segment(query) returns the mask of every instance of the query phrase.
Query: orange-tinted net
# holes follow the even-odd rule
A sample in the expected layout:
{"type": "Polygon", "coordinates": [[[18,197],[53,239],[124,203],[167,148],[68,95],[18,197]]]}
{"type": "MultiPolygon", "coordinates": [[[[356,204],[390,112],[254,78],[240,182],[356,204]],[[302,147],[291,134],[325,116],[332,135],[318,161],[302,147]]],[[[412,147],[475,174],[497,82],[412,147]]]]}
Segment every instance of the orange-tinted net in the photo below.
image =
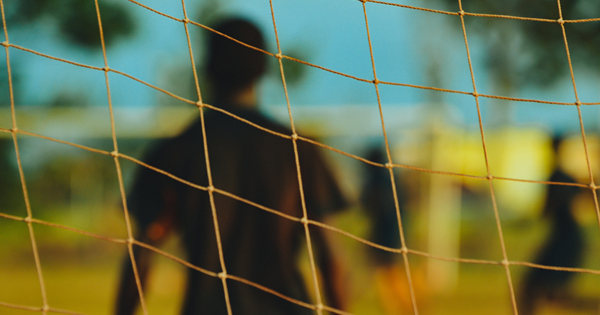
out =
{"type": "Polygon", "coordinates": [[[51,56],[10,43],[5,17],[3,0],[0,1],[5,42],[0,44],[5,47],[12,119],[12,129],[0,128],[0,132],[10,133],[13,140],[27,213],[26,218],[0,213],[0,217],[27,223],[42,296],[42,306],[17,305],[0,301],[0,306],[11,308],[48,313],[75,314],[79,313],[53,308],[48,301],[34,230],[34,223],[66,230],[109,242],[119,243],[127,245],[137,285],[143,313],[148,314],[140,279],[136,266],[133,245],[144,247],[192,269],[222,280],[228,313],[232,314],[227,287],[227,279],[244,283],[321,314],[326,311],[338,314],[350,314],[344,311],[331,308],[324,304],[320,293],[318,277],[312,250],[309,226],[312,225],[335,232],[375,248],[402,255],[412,302],[413,314],[419,313],[410,271],[409,255],[416,255],[433,259],[470,264],[500,265],[505,271],[514,314],[518,314],[517,306],[510,266],[517,265],[543,269],[594,274],[600,274],[600,270],[547,266],[521,261],[511,261],[507,255],[494,189],[494,181],[508,181],[575,186],[591,189],[599,225],[600,221],[600,211],[581,112],[581,106],[600,104],[580,102],[575,81],[564,23],[600,22],[600,18],[592,19],[566,20],[562,18],[561,2],[556,0],[560,18],[556,20],[504,15],[482,14],[463,11],[461,0],[458,0],[459,12],[444,11],[373,0],[361,0],[367,33],[374,78],[360,78],[281,54],[277,29],[276,17],[271,0],[270,7],[278,52],[274,53],[254,47],[214,30],[207,26],[188,19],[184,0],[182,0],[183,19],[179,19],[156,10],[133,0],[128,1],[142,8],[183,24],[185,29],[191,64],[194,75],[197,100],[186,99],[118,70],[109,68],[104,41],[101,10],[95,0],[96,10],[104,60],[103,69],[51,56]],[[34,218],[30,203],[18,145],[18,135],[35,137],[72,146],[94,153],[113,156],[117,172],[128,239],[113,238],[34,218]],[[394,168],[403,168],[428,173],[488,181],[503,259],[499,261],[438,256],[408,248],[405,241],[393,173],[394,168]],[[480,97],[515,101],[574,106],[578,112],[582,138],[586,155],[590,184],[538,181],[494,176],[489,166],[488,151],[479,103],[480,97]],[[463,16],[534,21],[540,23],[556,23],[561,26],[574,92],[574,102],[558,102],[478,94],[472,66],[467,33],[463,16]],[[476,104],[483,150],[486,164],[487,176],[481,176],[439,171],[394,163],[390,151],[379,93],[379,84],[400,86],[473,96],[476,104]],[[19,129],[16,119],[10,56],[10,49],[17,49],[57,61],[97,71],[104,71],[112,131],[113,151],[101,150],[53,138],[19,129]],[[388,169],[394,194],[396,211],[400,234],[401,248],[391,248],[377,244],[330,225],[308,219],[304,199],[297,145],[297,141],[304,141],[371,165],[388,169]],[[369,31],[367,8],[372,5],[381,5],[455,16],[460,19],[473,87],[473,91],[461,91],[378,80],[369,31]],[[110,72],[127,77],[191,105],[198,107],[203,129],[205,159],[209,185],[206,187],[194,184],[119,152],[114,120],[109,77],[110,72]],[[304,228],[316,301],[315,305],[291,298],[264,286],[227,273],[219,234],[218,217],[214,202],[214,194],[219,194],[248,204],[273,214],[303,224],[304,228]],[[334,148],[323,143],[303,137],[296,132],[288,94],[282,58],[373,85],[377,93],[377,98],[388,162],[383,165],[334,148]],[[134,239],[127,204],[120,163],[122,158],[165,175],[182,183],[209,193],[222,272],[216,273],[199,267],[164,251],[134,239]],[[264,131],[292,141],[302,204],[303,217],[294,217],[245,199],[213,186],[209,154],[204,126],[204,108],[223,113],[264,131]],[[253,123],[225,110],[203,102],[189,33],[190,25],[214,32],[240,44],[278,59],[280,73],[285,94],[292,134],[282,134],[253,123]]]}

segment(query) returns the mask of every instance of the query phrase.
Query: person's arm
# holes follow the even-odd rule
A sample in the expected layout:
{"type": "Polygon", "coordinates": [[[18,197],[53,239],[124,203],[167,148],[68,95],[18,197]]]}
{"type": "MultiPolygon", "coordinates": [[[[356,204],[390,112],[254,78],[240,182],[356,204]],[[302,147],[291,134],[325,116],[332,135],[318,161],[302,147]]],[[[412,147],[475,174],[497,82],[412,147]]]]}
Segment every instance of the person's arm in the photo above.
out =
{"type": "MultiPolygon", "coordinates": [[[[140,295],[133,269],[133,265],[129,254],[127,254],[122,264],[116,303],[116,315],[133,315],[140,302],[140,295]]],[[[170,209],[175,209],[174,206],[175,199],[172,199],[163,214],[155,221],[142,230],[142,233],[136,240],[154,247],[160,246],[171,233],[174,228],[174,218],[170,209]]],[[[151,261],[153,252],[146,248],[133,244],[133,254],[135,261],[142,290],[145,286],[151,266],[151,261]]]]}
{"type": "MultiPolygon", "coordinates": [[[[130,206],[130,214],[137,224],[139,228],[135,239],[146,244],[157,247],[166,239],[175,228],[175,214],[178,196],[175,187],[163,175],[148,169],[141,169],[128,199],[130,206]]],[[[140,295],[129,251],[121,263],[121,271],[115,306],[115,315],[133,315],[140,302],[140,295]]],[[[133,244],[132,250],[142,290],[145,286],[151,268],[152,250],[133,244]]],[[[166,165],[157,161],[156,165],[166,165]]]]}
{"type": "MultiPolygon", "coordinates": [[[[337,180],[318,149],[312,145],[302,144],[300,148],[305,191],[305,199],[309,218],[327,224],[327,218],[347,207],[347,202],[338,184],[337,180]]],[[[323,291],[329,306],[342,310],[346,309],[347,285],[342,262],[332,243],[332,235],[319,226],[310,229],[312,242],[315,253],[316,262],[322,274],[323,291]]]]}
{"type": "MultiPolygon", "coordinates": [[[[123,261],[121,269],[120,281],[118,289],[115,314],[118,315],[133,315],[140,301],[139,293],[132,266],[130,255],[126,255],[123,261]]],[[[142,288],[144,288],[150,267],[150,251],[135,245],[133,247],[133,252],[142,288]]]]}

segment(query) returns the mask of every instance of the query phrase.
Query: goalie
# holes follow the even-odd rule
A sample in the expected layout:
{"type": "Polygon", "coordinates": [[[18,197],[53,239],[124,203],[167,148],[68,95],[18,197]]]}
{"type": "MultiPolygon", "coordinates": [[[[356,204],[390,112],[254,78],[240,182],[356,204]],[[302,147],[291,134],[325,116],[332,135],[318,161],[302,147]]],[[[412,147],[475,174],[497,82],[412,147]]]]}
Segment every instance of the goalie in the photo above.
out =
{"type": "MultiPolygon", "coordinates": [[[[225,114],[215,111],[206,111],[205,126],[209,160],[214,187],[294,217],[301,218],[303,213],[294,149],[292,141],[266,132],[225,114]]],[[[303,302],[310,301],[297,265],[299,252],[305,238],[302,224],[265,211],[215,192],[214,200],[227,273],[256,283],[303,302]]],[[[189,263],[216,273],[222,272],[208,192],[184,184],[147,168],[140,168],[128,198],[130,212],[139,225],[138,240],[157,247],[173,232],[180,233],[189,263]]],[[[257,109],[256,83],[264,72],[266,64],[266,55],[212,32],[209,37],[206,72],[212,85],[213,105],[268,129],[288,135],[293,134],[289,129],[264,117],[257,109]]],[[[145,160],[148,164],[191,182],[205,187],[209,186],[201,120],[197,120],[181,135],[158,144],[145,160]]],[[[315,146],[298,140],[298,151],[305,203],[309,219],[319,221],[345,206],[345,201],[332,174],[315,146]]],[[[228,279],[227,285],[233,314],[313,314],[313,310],[295,304],[246,284],[228,279]]],[[[221,279],[209,276],[189,268],[182,314],[227,314],[226,302],[221,279]]],[[[323,289],[329,306],[336,308],[343,308],[336,264],[321,229],[311,227],[310,231],[317,264],[323,275],[323,289]]],[[[127,260],[123,266],[116,308],[117,315],[133,314],[139,301],[131,263],[127,260]]],[[[230,19],[220,24],[216,30],[260,49],[265,47],[262,33],[252,24],[242,19],[230,19]]],[[[150,270],[151,251],[135,246],[135,256],[143,284],[150,270]]]]}

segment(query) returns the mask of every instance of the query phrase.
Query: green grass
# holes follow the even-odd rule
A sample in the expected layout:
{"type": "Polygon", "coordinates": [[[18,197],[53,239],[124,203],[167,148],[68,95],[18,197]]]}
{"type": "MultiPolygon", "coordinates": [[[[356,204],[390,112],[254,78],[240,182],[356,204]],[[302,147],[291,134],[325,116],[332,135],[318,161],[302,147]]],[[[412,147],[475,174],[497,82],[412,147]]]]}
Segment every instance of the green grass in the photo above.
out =
{"type": "MultiPolygon", "coordinates": [[[[51,307],[92,315],[108,315],[112,313],[121,260],[126,256],[126,245],[114,244],[75,234],[68,236],[54,233],[51,228],[34,225],[38,242],[48,300],[51,307]]],[[[420,314],[483,314],[487,315],[512,314],[506,276],[502,266],[461,264],[456,286],[440,292],[433,292],[429,287],[425,275],[427,259],[419,256],[409,255],[420,314]]],[[[26,225],[20,222],[16,225],[7,225],[0,234],[4,246],[0,246],[0,302],[37,307],[42,307],[41,292],[33,259],[26,225]]],[[[349,238],[329,233],[338,253],[344,257],[349,305],[349,311],[355,314],[384,315],[384,308],[377,285],[377,269],[370,258],[370,248],[349,238]]],[[[146,294],[150,314],[178,314],[179,306],[183,295],[186,271],[184,267],[164,257],[156,256],[154,268],[146,294]]],[[[519,224],[504,224],[504,234],[510,258],[514,260],[530,260],[547,230],[542,226],[531,226],[519,224]]],[[[550,304],[544,305],[539,314],[553,315],[570,314],[597,314],[600,283],[598,275],[576,274],[573,293],[589,302],[587,306],[580,309],[566,308],[550,304]]],[[[463,238],[464,251],[460,255],[464,257],[494,256],[497,251],[485,247],[497,246],[497,236],[469,232],[475,226],[465,226],[463,238]]],[[[363,214],[354,210],[338,218],[333,223],[344,230],[363,237],[368,233],[368,225],[363,214]]],[[[588,241],[585,268],[600,269],[600,252],[591,249],[598,248],[598,225],[590,225],[586,228],[588,241]]],[[[526,267],[511,266],[513,282],[517,290],[526,267]]],[[[0,306],[0,314],[12,315],[35,314],[39,313],[0,306]]],[[[406,280],[401,275],[395,282],[402,292],[397,294],[398,299],[406,298],[406,280]]],[[[174,243],[167,245],[168,251],[177,253],[174,243]]],[[[309,268],[301,265],[306,275],[309,268]]],[[[403,273],[403,267],[399,264],[397,268],[403,273]]],[[[403,313],[410,314],[409,306],[403,313]]]]}
{"type": "MultiPolygon", "coordinates": [[[[48,303],[54,308],[62,309],[90,315],[112,314],[117,285],[119,263],[105,262],[84,265],[68,263],[61,264],[51,263],[42,266],[48,299],[48,303]]],[[[177,314],[183,289],[184,275],[181,267],[165,259],[157,257],[155,268],[147,294],[148,308],[151,314],[177,314]]],[[[42,303],[40,287],[34,265],[28,263],[27,267],[23,265],[0,266],[0,301],[14,304],[41,307],[42,303]]],[[[36,312],[16,310],[0,306],[0,314],[13,315],[36,312]]]]}

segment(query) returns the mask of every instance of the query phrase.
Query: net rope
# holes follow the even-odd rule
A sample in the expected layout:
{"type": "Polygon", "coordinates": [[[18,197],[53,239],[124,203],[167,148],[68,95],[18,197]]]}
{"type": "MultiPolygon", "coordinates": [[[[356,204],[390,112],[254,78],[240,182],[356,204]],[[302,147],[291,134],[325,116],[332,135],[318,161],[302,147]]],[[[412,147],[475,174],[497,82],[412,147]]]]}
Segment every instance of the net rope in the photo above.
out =
{"type": "Polygon", "coordinates": [[[600,102],[586,103],[580,102],[564,24],[600,21],[600,18],[563,20],[561,2],[557,0],[559,20],[466,12],[462,9],[462,1],[458,0],[459,12],[444,11],[374,0],[358,0],[362,6],[373,74],[373,79],[360,78],[282,54],[272,0],[269,1],[277,48],[276,54],[249,45],[202,24],[188,19],[185,0],[181,0],[184,19],[179,19],[132,0],[127,0],[140,7],[170,19],[180,22],[184,25],[198,101],[189,100],[118,70],[109,68],[104,39],[101,14],[98,0],[94,0],[100,33],[104,67],[96,67],[59,58],[10,43],[3,0],[0,0],[0,6],[5,40],[1,45],[5,48],[11,111],[12,129],[0,128],[0,132],[11,134],[14,145],[27,216],[23,217],[0,213],[1,218],[27,223],[42,299],[42,306],[20,305],[0,301],[0,306],[10,308],[40,312],[45,315],[49,313],[66,314],[81,314],[51,307],[48,299],[33,224],[61,229],[108,242],[126,244],[133,269],[143,314],[148,312],[133,252],[133,245],[145,248],[187,267],[207,275],[221,279],[227,306],[228,314],[232,314],[226,280],[236,281],[259,289],[306,308],[314,310],[320,315],[325,311],[340,314],[351,314],[323,304],[311,243],[309,226],[316,226],[334,232],[375,248],[402,255],[414,314],[419,314],[408,258],[409,254],[426,258],[459,263],[502,266],[505,271],[513,314],[518,314],[515,294],[509,266],[525,266],[533,268],[600,275],[600,270],[540,265],[522,261],[511,261],[507,255],[494,188],[494,181],[506,181],[582,187],[592,191],[597,220],[600,227],[600,211],[586,135],[580,106],[600,105],[600,102]],[[38,138],[75,147],[90,152],[110,156],[114,159],[127,232],[127,239],[108,237],[67,226],[34,218],[30,203],[18,142],[18,135],[38,138]],[[405,240],[393,172],[396,167],[420,172],[461,178],[488,181],[495,219],[503,259],[499,261],[438,256],[408,248],[405,240]],[[489,164],[488,151],[479,102],[480,97],[541,104],[575,106],[577,110],[590,184],[542,181],[494,176],[489,164]],[[543,23],[558,23],[561,28],[574,94],[575,102],[557,102],[544,100],[516,98],[494,95],[478,94],[476,85],[464,19],[465,16],[531,21],[543,23]],[[385,126],[384,116],[379,95],[379,84],[391,85],[473,96],[477,110],[479,127],[486,168],[487,177],[428,169],[393,162],[385,126]],[[80,67],[104,72],[110,117],[113,151],[102,150],[18,129],[17,125],[10,57],[11,48],[80,67]],[[297,141],[306,142],[373,166],[389,169],[401,244],[401,248],[392,248],[380,245],[328,224],[308,219],[298,156],[297,141]],[[473,91],[461,91],[378,80],[369,29],[367,5],[383,5],[455,16],[460,18],[473,91]],[[126,77],[198,108],[202,127],[206,167],[209,185],[206,187],[192,183],[118,151],[117,133],[115,126],[109,78],[110,72],[126,77]],[[312,280],[316,297],[316,304],[297,300],[251,281],[228,273],[225,265],[219,231],[217,211],[214,201],[214,194],[226,196],[283,218],[303,224],[309,257],[312,280]],[[374,162],[297,134],[291,109],[282,59],[289,60],[359,81],[372,84],[375,89],[388,162],[384,164],[374,162]],[[217,273],[201,268],[151,245],[136,240],[133,236],[120,164],[121,158],[162,174],[196,189],[208,191],[218,247],[221,272],[217,273]],[[292,141],[302,206],[302,217],[298,218],[264,206],[213,186],[209,155],[206,139],[204,109],[218,111],[263,131],[292,141]],[[292,135],[283,134],[253,123],[223,109],[203,102],[189,32],[190,24],[218,34],[247,47],[277,58],[292,132],[292,135]]]}

